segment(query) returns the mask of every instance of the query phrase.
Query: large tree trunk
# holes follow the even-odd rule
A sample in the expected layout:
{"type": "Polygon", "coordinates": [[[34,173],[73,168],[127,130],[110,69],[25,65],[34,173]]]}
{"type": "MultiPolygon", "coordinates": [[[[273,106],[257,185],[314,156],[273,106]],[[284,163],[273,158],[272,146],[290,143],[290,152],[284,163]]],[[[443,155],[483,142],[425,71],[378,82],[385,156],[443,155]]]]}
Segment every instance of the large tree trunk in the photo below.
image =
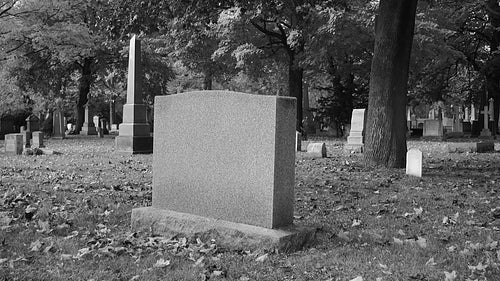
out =
{"type": "Polygon", "coordinates": [[[400,168],[405,166],[406,147],[406,99],[409,63],[413,37],[417,0],[381,0],[379,6],[379,13],[376,25],[374,55],[371,68],[370,88],[365,140],[365,160],[369,164],[400,168]]]}
{"type": "Polygon", "coordinates": [[[301,131],[303,116],[303,105],[302,107],[303,94],[302,90],[303,84],[303,69],[291,63],[289,67],[289,97],[295,97],[297,101],[297,117],[296,130],[301,131]]]}
{"type": "Polygon", "coordinates": [[[212,90],[213,80],[213,76],[210,71],[206,71],[205,73],[204,71],[203,84],[203,90],[212,90]]]}
{"type": "Polygon", "coordinates": [[[82,126],[84,122],[85,106],[87,104],[91,86],[92,80],[92,58],[85,58],[81,67],[81,76],[79,82],[79,91],[78,100],[76,106],[76,115],[77,119],[76,126],[76,131],[77,133],[81,131],[82,126]]]}

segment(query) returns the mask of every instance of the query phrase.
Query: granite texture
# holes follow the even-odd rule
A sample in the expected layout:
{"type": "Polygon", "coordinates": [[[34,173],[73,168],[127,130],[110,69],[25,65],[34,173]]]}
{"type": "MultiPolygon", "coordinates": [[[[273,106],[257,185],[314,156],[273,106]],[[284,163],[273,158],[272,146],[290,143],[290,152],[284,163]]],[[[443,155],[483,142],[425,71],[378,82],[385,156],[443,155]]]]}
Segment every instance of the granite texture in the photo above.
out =
{"type": "Polygon", "coordinates": [[[240,223],[270,228],[277,228],[291,225],[293,218],[295,153],[296,147],[295,138],[296,102],[295,98],[255,95],[222,91],[201,91],[165,96],[157,96],[155,102],[155,128],[153,164],[153,207],[240,223]]]}

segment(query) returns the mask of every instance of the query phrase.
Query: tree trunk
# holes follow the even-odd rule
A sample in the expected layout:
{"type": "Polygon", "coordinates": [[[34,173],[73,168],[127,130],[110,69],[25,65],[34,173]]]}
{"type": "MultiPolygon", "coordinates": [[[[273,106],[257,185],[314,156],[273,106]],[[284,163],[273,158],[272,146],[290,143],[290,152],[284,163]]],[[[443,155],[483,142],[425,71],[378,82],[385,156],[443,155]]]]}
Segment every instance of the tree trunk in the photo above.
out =
{"type": "Polygon", "coordinates": [[[79,92],[78,99],[76,107],[76,116],[77,120],[76,124],[76,128],[75,130],[77,133],[81,131],[82,126],[84,122],[85,106],[87,104],[91,86],[92,80],[92,58],[85,58],[81,67],[81,76],[79,80],[79,92]]]}
{"type": "Polygon", "coordinates": [[[379,14],[376,24],[374,56],[372,62],[367,120],[366,124],[365,149],[364,156],[367,163],[389,167],[400,168],[405,166],[406,148],[406,99],[409,63],[413,37],[417,0],[381,0],[379,6],[379,14]]]}
{"type": "Polygon", "coordinates": [[[206,72],[204,72],[203,89],[204,90],[212,90],[213,77],[211,73],[208,71],[206,72]]]}
{"type": "Polygon", "coordinates": [[[303,110],[302,103],[303,95],[302,91],[303,83],[302,78],[303,80],[303,69],[297,66],[296,67],[292,61],[289,67],[289,97],[295,97],[297,101],[297,116],[296,130],[301,131],[303,116],[303,110]]]}

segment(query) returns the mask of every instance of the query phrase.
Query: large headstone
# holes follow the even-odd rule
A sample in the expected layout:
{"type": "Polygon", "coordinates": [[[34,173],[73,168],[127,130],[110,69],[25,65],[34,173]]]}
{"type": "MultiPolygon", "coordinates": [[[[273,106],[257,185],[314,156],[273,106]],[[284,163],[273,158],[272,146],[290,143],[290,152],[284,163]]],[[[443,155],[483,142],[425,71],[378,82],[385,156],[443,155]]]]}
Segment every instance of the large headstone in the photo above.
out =
{"type": "Polygon", "coordinates": [[[294,204],[296,100],[288,97],[264,96],[222,91],[201,91],[165,96],[157,96],[155,100],[155,127],[153,163],[153,192],[152,207],[133,209],[132,214],[132,228],[147,229],[154,225],[157,232],[170,234],[181,233],[188,235],[201,234],[220,234],[216,241],[235,247],[252,244],[270,244],[274,247],[291,249],[300,246],[299,240],[306,238],[311,232],[300,232],[292,225],[294,204]]]}
{"type": "Polygon", "coordinates": [[[97,131],[94,123],[93,122],[92,116],[90,110],[89,111],[89,106],[88,103],[85,107],[85,110],[84,123],[81,129],[80,134],[83,135],[97,135],[97,131]]]}
{"type": "Polygon", "coordinates": [[[66,129],[64,123],[64,117],[62,111],[58,108],[56,108],[53,113],[53,133],[52,137],[55,138],[59,139],[63,139],[67,136],[65,136],[65,131],[66,129]]]}
{"type": "MultiPolygon", "coordinates": [[[[147,111],[146,106],[143,102],[142,83],[142,75],[141,54],[140,41],[134,35],[130,41],[127,92],[127,102],[123,107],[123,122],[119,127],[119,136],[116,137],[115,142],[117,151],[125,153],[135,154],[140,153],[153,153],[153,139],[150,133],[150,126],[147,120],[147,111]]],[[[183,115],[188,114],[185,111],[183,115]]]]}
{"type": "Polygon", "coordinates": [[[422,177],[422,161],[423,157],[422,152],[418,149],[411,149],[407,152],[406,159],[406,174],[418,177],[422,177]]]}
{"type": "Polygon", "coordinates": [[[347,138],[347,143],[345,147],[348,151],[349,150],[357,152],[362,152],[364,146],[365,124],[366,118],[365,109],[354,109],[352,113],[350,132],[347,138]]]}
{"type": "Polygon", "coordinates": [[[5,153],[8,154],[13,154],[18,155],[22,154],[23,148],[23,135],[21,134],[9,134],[5,135],[5,153]]]}

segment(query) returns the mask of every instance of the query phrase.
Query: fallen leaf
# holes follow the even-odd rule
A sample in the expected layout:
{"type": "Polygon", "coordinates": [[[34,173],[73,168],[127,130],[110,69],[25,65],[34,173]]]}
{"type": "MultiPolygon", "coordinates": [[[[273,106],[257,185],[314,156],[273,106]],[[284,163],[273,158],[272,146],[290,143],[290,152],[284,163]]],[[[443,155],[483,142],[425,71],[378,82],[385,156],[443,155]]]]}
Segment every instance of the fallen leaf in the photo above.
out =
{"type": "Polygon", "coordinates": [[[359,276],[355,278],[350,280],[351,281],[363,281],[364,280],[362,276],[359,276]]]}
{"type": "Polygon", "coordinates": [[[6,262],[7,260],[8,262],[8,258],[1,258],[0,260],[0,264],[2,264],[6,262]]]}
{"type": "Polygon", "coordinates": [[[162,258],[161,258],[152,266],[155,268],[162,268],[167,266],[170,265],[170,260],[166,260],[162,258]]]}
{"type": "Polygon", "coordinates": [[[426,263],[425,265],[428,266],[434,266],[438,263],[435,262],[433,257],[431,257],[426,263]]]}
{"type": "Polygon", "coordinates": [[[257,258],[256,259],[255,261],[259,262],[263,262],[267,260],[268,258],[268,254],[267,253],[263,255],[262,255],[257,258]]]}
{"type": "Polygon", "coordinates": [[[251,279],[245,276],[242,276],[237,280],[242,281],[248,281],[251,279]]]}
{"type": "Polygon", "coordinates": [[[420,216],[423,212],[423,208],[421,207],[417,208],[414,208],[414,211],[416,216],[420,216]]]}
{"type": "Polygon", "coordinates": [[[218,270],[212,272],[212,276],[221,276],[223,273],[223,271],[216,271],[218,270]]]}
{"type": "Polygon", "coordinates": [[[427,246],[427,243],[425,238],[421,237],[418,237],[417,241],[415,242],[417,243],[419,247],[424,248],[428,247],[427,246]]]}
{"type": "Polygon", "coordinates": [[[35,252],[37,252],[41,250],[43,243],[39,240],[37,240],[33,242],[30,245],[30,251],[35,252]]]}
{"type": "Polygon", "coordinates": [[[449,272],[445,271],[444,270],[445,277],[445,281],[453,281],[457,278],[457,274],[456,271],[449,272]]]}
{"type": "Polygon", "coordinates": [[[352,224],[351,227],[355,227],[361,225],[361,220],[357,219],[354,219],[352,224]]]}
{"type": "Polygon", "coordinates": [[[403,245],[403,241],[397,238],[393,237],[394,244],[399,245],[403,245]]]}

